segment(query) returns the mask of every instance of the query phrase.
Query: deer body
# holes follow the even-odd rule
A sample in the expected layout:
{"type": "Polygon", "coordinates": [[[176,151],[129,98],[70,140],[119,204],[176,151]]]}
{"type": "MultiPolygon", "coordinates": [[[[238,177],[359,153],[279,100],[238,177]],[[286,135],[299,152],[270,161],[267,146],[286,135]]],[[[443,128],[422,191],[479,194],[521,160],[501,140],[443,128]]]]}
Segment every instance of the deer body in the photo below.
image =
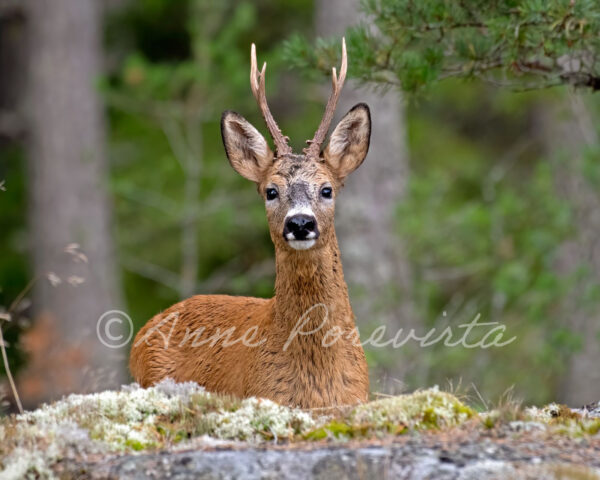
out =
{"type": "MultiPolygon", "coordinates": [[[[338,254],[336,250],[316,253],[316,258],[290,258],[285,254],[277,256],[276,296],[268,300],[255,298],[214,295],[198,295],[177,304],[152,319],[138,334],[135,341],[145,339],[132,351],[131,371],[142,386],[148,386],[168,376],[179,382],[195,381],[205,386],[207,390],[231,394],[242,398],[252,396],[269,398],[281,404],[305,407],[319,407],[353,404],[367,400],[368,376],[363,350],[352,335],[354,325],[338,254]],[[328,305],[328,322],[314,334],[294,334],[294,328],[312,305],[328,305]],[[323,337],[337,325],[347,334],[328,347],[323,347],[323,337]],[[224,338],[213,345],[208,340],[216,339],[234,326],[233,334],[228,337],[231,345],[223,347],[224,338]],[[247,346],[238,340],[248,331],[258,333],[246,343],[257,346],[247,346]],[[194,340],[208,341],[201,345],[194,345],[194,340]],[[162,334],[151,330],[159,325],[162,334]],[[160,325],[170,314],[172,319],[160,325]],[[284,346],[291,337],[288,347],[284,351],[284,346]],[[193,332],[202,332],[196,338],[193,332]]],[[[325,311],[322,307],[316,307],[306,316],[310,319],[302,325],[301,332],[311,332],[321,325],[325,311]]],[[[289,253],[291,257],[301,257],[296,253],[289,253]]]]}
{"type": "Polygon", "coordinates": [[[254,396],[268,398],[282,404],[309,408],[348,405],[366,401],[369,387],[367,365],[354,323],[333,223],[334,199],[345,177],[359,166],[366,156],[370,135],[370,119],[367,105],[358,104],[337,125],[324,152],[320,152],[345,75],[346,56],[344,44],[341,76],[338,80],[334,72],[334,91],[315,137],[301,155],[294,155],[270,114],[264,96],[264,68],[258,74],[253,45],[251,85],[276,145],[276,153],[272,152],[261,134],[241,116],[233,112],[225,112],[222,119],[223,140],[230,163],[237,172],[256,183],[265,203],[270,231],[276,254],[276,273],[275,296],[269,299],[215,295],[198,295],[178,303],[151,319],[138,333],[131,351],[130,368],[135,379],[144,387],[169,377],[179,382],[194,381],[212,391],[243,397],[254,396]]]}

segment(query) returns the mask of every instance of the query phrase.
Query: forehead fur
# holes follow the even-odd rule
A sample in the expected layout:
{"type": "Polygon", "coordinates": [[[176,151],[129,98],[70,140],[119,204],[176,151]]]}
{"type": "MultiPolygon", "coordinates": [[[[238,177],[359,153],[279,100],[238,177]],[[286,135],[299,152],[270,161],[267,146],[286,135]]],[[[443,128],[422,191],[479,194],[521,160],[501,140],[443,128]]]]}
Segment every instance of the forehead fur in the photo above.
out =
{"type": "Polygon", "coordinates": [[[327,181],[331,181],[331,176],[328,168],[321,160],[309,159],[303,155],[291,154],[281,158],[277,158],[271,166],[265,179],[265,183],[273,182],[274,183],[280,183],[288,185],[301,181],[309,183],[318,183],[327,181]]]}

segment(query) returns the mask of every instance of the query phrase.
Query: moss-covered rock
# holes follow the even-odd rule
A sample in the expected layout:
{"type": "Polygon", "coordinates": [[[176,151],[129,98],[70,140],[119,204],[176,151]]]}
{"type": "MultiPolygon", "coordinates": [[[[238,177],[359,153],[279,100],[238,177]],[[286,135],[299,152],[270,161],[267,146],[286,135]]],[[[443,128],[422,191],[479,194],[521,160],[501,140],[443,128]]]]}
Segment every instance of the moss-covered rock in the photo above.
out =
{"type": "MultiPolygon", "coordinates": [[[[21,415],[0,419],[0,479],[33,477],[52,477],[52,466],[62,459],[80,458],[95,454],[135,454],[142,451],[189,447],[212,442],[245,442],[251,446],[266,442],[284,442],[362,439],[387,437],[427,429],[443,429],[463,424],[478,414],[455,396],[435,388],[375,401],[342,411],[330,412],[300,410],[279,405],[269,400],[252,398],[242,400],[210,393],[194,383],[179,384],[166,380],[151,388],[143,389],[136,385],[124,387],[121,391],[109,391],[86,395],[70,395],[62,400],[21,415]]],[[[520,411],[518,420],[524,425],[536,424],[541,428],[559,428],[571,435],[596,435],[600,429],[600,420],[584,418],[566,407],[551,405],[543,408],[520,411]]],[[[482,425],[492,429],[502,416],[490,412],[480,415],[482,425]],[[495,420],[487,426],[485,418],[495,420]]]]}
{"type": "Polygon", "coordinates": [[[449,393],[441,391],[436,387],[430,389],[418,391],[409,395],[402,395],[383,399],[358,406],[351,413],[349,419],[353,424],[371,424],[377,429],[389,429],[390,425],[404,425],[412,429],[418,429],[439,428],[457,425],[464,422],[475,415],[474,410],[464,404],[455,396],[449,393]]]}
{"type": "Polygon", "coordinates": [[[544,424],[551,428],[553,432],[566,435],[572,437],[580,437],[590,435],[595,435],[600,433],[600,418],[587,415],[583,412],[578,411],[571,409],[565,405],[553,403],[541,408],[533,407],[526,408],[523,413],[526,419],[544,424]]]}

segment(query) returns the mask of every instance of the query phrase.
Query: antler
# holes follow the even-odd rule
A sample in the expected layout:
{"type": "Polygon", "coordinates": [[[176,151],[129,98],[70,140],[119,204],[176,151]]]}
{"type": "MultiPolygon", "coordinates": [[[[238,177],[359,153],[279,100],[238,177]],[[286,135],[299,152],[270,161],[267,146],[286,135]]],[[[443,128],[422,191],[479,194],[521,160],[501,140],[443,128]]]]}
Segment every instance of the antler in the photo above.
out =
{"type": "Polygon", "coordinates": [[[318,128],[312,140],[307,140],[308,146],[303,151],[307,157],[319,157],[321,146],[329,129],[346,76],[347,70],[347,56],[345,38],[342,39],[342,60],[339,78],[336,74],[336,68],[332,67],[332,92],[327,103],[324,115],[318,128]]]}
{"type": "Polygon", "coordinates": [[[254,42],[251,47],[251,60],[250,83],[253,94],[256,99],[262,114],[275,145],[278,157],[280,156],[292,153],[292,148],[287,144],[288,137],[284,136],[275,121],[270,111],[266,100],[265,87],[265,78],[266,62],[264,63],[261,71],[259,72],[257,67],[256,50],[254,42]]]}

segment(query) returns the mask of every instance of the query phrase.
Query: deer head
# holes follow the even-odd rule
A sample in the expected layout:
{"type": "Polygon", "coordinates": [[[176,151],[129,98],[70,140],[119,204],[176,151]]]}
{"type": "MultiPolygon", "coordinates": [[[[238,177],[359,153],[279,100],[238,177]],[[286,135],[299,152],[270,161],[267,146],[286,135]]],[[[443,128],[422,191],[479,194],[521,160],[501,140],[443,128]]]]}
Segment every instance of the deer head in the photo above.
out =
{"type": "Polygon", "coordinates": [[[267,104],[265,92],[265,80],[266,62],[259,73],[257,66],[255,44],[251,48],[251,62],[250,85],[275,145],[274,153],[256,128],[240,115],[232,111],[224,111],[221,122],[222,136],[227,156],[233,168],[242,176],[256,183],[259,191],[265,202],[271,237],[277,247],[306,250],[326,245],[333,233],[334,205],[335,199],[346,177],[360,166],[368,152],[371,127],[369,107],[363,103],[356,104],[341,120],[335,128],[325,149],[320,150],[332,120],[347,71],[347,56],[345,39],[342,44],[342,62],[339,78],[334,67],[332,71],[332,90],[322,119],[313,139],[307,141],[308,146],[299,154],[294,154],[288,143],[288,137],[284,136],[274,120],[267,104]]]}

